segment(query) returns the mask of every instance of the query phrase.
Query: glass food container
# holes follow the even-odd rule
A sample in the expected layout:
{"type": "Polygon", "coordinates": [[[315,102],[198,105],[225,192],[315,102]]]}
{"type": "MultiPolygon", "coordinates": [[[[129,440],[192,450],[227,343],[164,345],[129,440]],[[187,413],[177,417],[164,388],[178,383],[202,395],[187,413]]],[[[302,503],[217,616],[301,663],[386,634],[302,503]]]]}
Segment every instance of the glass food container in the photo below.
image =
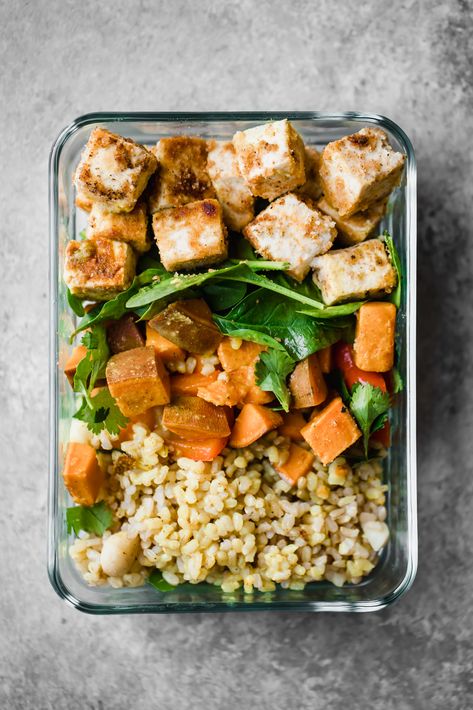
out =
{"type": "Polygon", "coordinates": [[[255,113],[107,113],[89,114],[78,118],[63,130],[52,147],[49,180],[50,216],[50,431],[48,568],[51,582],[57,593],[75,607],[85,612],[99,614],[122,613],[161,613],[223,611],[277,610],[334,611],[373,611],[386,607],[408,590],[414,580],[417,562],[416,487],[416,392],[415,388],[416,270],[416,163],[411,143],[399,126],[382,116],[353,113],[325,114],[314,112],[280,113],[259,112],[255,113]],[[391,196],[387,213],[380,226],[393,234],[399,251],[405,276],[402,302],[398,322],[400,353],[400,369],[405,385],[393,411],[393,444],[384,462],[385,480],[389,485],[387,504],[390,539],[377,566],[360,584],[337,587],[327,582],[310,583],[302,592],[278,587],[274,592],[245,595],[241,589],[230,594],[208,584],[186,584],[163,594],[147,584],[138,588],[89,587],[83,580],[68,553],[71,538],[66,531],[65,510],[71,503],[61,475],[71,416],[75,407],[72,391],[62,370],[71,349],[69,338],[75,319],[67,303],[63,272],[65,246],[85,225],[84,217],[76,212],[72,177],[82,149],[92,129],[99,125],[148,145],[154,144],[160,137],[183,134],[197,135],[206,138],[229,139],[234,133],[264,122],[284,118],[291,120],[306,142],[319,147],[365,126],[381,126],[388,134],[392,146],[407,155],[402,185],[391,196]]]}

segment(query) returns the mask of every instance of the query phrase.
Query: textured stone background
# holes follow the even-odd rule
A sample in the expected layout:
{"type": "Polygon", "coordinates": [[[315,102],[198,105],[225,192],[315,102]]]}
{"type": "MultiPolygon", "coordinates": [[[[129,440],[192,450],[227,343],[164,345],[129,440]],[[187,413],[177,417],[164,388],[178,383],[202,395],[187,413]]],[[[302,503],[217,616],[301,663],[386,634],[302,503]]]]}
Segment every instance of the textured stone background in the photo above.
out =
{"type": "Polygon", "coordinates": [[[120,710],[131,707],[206,710],[210,708],[306,709],[379,708],[386,710],[472,708],[473,682],[471,520],[473,439],[472,434],[472,223],[473,3],[467,0],[420,2],[297,0],[293,2],[201,0],[197,2],[56,0],[40,2],[0,0],[0,96],[1,296],[0,399],[1,403],[0,664],[0,705],[1,709],[120,710]],[[386,114],[402,125],[414,142],[419,162],[419,464],[420,566],[416,583],[408,595],[391,609],[375,615],[248,614],[97,618],[78,614],[58,599],[47,581],[45,559],[47,465],[48,257],[47,164],[49,148],[60,129],[77,115],[96,110],[360,109],[386,114]]]}

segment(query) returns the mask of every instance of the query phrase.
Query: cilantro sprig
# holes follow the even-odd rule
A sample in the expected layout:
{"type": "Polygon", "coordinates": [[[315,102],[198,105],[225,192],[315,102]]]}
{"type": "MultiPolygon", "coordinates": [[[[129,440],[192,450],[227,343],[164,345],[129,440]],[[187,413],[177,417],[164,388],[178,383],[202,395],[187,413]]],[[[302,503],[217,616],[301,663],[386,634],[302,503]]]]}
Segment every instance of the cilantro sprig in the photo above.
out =
{"type": "Polygon", "coordinates": [[[72,530],[77,536],[80,531],[91,532],[97,535],[102,535],[112,525],[113,519],[113,514],[109,507],[102,501],[90,507],[82,506],[74,506],[66,509],[66,518],[67,532],[71,534],[72,530]]]}
{"type": "Polygon", "coordinates": [[[368,456],[369,437],[376,431],[382,428],[387,420],[389,411],[391,404],[389,394],[374,386],[368,383],[356,383],[352,389],[348,405],[362,432],[364,446],[365,456],[368,456]]]}
{"type": "Polygon", "coordinates": [[[81,342],[87,349],[85,356],[78,364],[74,378],[74,391],[82,396],[81,404],[73,416],[78,419],[85,422],[89,430],[98,435],[104,428],[111,434],[118,434],[120,430],[128,421],[119,409],[109,390],[104,388],[92,396],[97,380],[105,377],[105,369],[110,354],[107,341],[105,328],[100,325],[93,325],[90,330],[83,335],[81,342]]]}
{"type": "Polygon", "coordinates": [[[284,411],[288,412],[290,403],[290,393],[286,383],[286,379],[288,375],[294,368],[295,362],[286,352],[274,349],[272,349],[266,352],[262,352],[255,368],[256,382],[262,390],[273,392],[282,406],[284,411]]]}

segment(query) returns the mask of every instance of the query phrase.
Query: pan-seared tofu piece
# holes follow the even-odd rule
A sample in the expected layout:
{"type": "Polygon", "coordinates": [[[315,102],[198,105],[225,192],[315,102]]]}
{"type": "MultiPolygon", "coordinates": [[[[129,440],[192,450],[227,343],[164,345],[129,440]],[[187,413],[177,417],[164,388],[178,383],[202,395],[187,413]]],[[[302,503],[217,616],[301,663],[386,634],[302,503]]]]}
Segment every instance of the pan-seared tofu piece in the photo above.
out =
{"type": "Polygon", "coordinates": [[[397,284],[397,276],[395,270],[389,258],[384,243],[378,239],[372,239],[358,245],[340,250],[335,250],[314,259],[314,281],[321,290],[324,301],[327,305],[390,293],[397,284]]]}
{"type": "Polygon", "coordinates": [[[321,154],[315,147],[305,146],[304,160],[306,180],[304,184],[294,192],[299,195],[315,201],[320,198],[323,192],[319,171],[320,167],[321,154]]]}
{"type": "Polygon", "coordinates": [[[100,301],[110,300],[130,286],[135,274],[136,259],[132,248],[127,244],[123,242],[101,239],[87,239],[80,241],[70,241],[67,245],[64,272],[64,279],[72,294],[82,298],[100,301]]]}
{"type": "Polygon", "coordinates": [[[149,205],[151,213],[171,207],[178,207],[191,202],[215,198],[216,194],[207,170],[207,144],[205,140],[197,137],[187,136],[174,136],[160,139],[152,151],[158,161],[158,169],[150,184],[149,193],[149,205]]]}
{"type": "Polygon", "coordinates": [[[93,204],[92,200],[84,195],[82,192],[77,192],[75,201],[75,205],[79,208],[89,213],[92,208],[93,204]]]}
{"type": "Polygon", "coordinates": [[[345,246],[351,246],[364,241],[372,233],[379,223],[384,215],[386,209],[387,199],[384,198],[371,205],[366,211],[356,213],[349,217],[342,217],[336,209],[323,197],[317,203],[318,209],[332,218],[336,225],[338,233],[338,241],[345,246]]]}
{"type": "Polygon", "coordinates": [[[301,186],[306,180],[304,161],[304,145],[301,137],[288,120],[285,119],[261,125],[236,133],[233,138],[233,143],[237,156],[239,168],[253,195],[273,200],[282,195],[301,186]]]}
{"type": "Polygon", "coordinates": [[[208,164],[208,171],[219,201],[222,206],[224,221],[228,228],[235,231],[241,231],[254,217],[254,198],[240,172],[234,148],[232,142],[214,141],[209,143],[208,164]]]}
{"type": "Polygon", "coordinates": [[[103,128],[96,128],[92,132],[82,153],[80,162],[75,173],[74,182],[78,193],[82,200],[87,199],[101,204],[111,211],[118,212],[128,212],[132,210],[147,184],[150,177],[156,169],[157,161],[154,155],[143,146],[138,144],[131,139],[114,134],[103,128]]]}
{"type": "Polygon", "coordinates": [[[381,128],[364,128],[358,132],[328,144],[323,151],[321,159],[320,170],[324,194],[330,204],[344,217],[349,216],[366,209],[375,202],[384,198],[399,184],[405,159],[404,155],[394,151],[390,144],[386,133],[381,128]]]}
{"type": "Polygon", "coordinates": [[[154,213],[153,218],[153,230],[163,266],[169,271],[186,270],[209,265],[222,261],[227,257],[227,233],[222,216],[222,208],[216,199],[209,199],[186,204],[180,207],[164,210],[154,213]]]}
{"type": "Polygon", "coordinates": [[[276,200],[264,210],[243,230],[243,234],[259,254],[269,260],[289,262],[290,268],[288,272],[295,280],[302,281],[312,267],[315,257],[328,251],[331,247],[336,235],[335,224],[331,219],[314,208],[310,202],[306,202],[294,193],[290,193],[276,200]]]}
{"type": "Polygon", "coordinates": [[[118,213],[109,211],[98,203],[93,204],[88,218],[87,237],[91,239],[109,239],[126,242],[132,246],[137,252],[142,253],[148,250],[151,245],[150,241],[147,237],[147,214],[146,205],[140,200],[131,212],[125,213],[118,213]]]}

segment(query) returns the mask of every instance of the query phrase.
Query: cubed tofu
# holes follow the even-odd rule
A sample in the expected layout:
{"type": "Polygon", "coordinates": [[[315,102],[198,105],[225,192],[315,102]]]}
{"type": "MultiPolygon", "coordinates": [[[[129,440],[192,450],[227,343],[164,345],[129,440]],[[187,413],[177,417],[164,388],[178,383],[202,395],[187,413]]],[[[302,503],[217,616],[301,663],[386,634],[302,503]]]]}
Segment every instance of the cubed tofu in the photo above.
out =
{"type": "Polygon", "coordinates": [[[225,259],[228,253],[227,240],[227,231],[223,222],[221,205],[216,200],[210,199],[186,204],[181,207],[159,211],[153,214],[153,231],[163,265],[169,271],[188,270],[217,263],[225,259]]]}
{"type": "Polygon", "coordinates": [[[394,304],[386,302],[369,302],[362,305],[357,314],[357,321],[354,345],[354,358],[356,366],[365,371],[386,372],[392,369],[394,362],[395,338],[396,308],[394,304]]]}
{"type": "Polygon", "coordinates": [[[336,225],[338,236],[338,242],[345,246],[351,246],[362,242],[370,236],[381,220],[385,213],[386,209],[387,200],[383,199],[373,204],[366,210],[362,212],[358,212],[349,217],[342,217],[334,207],[328,203],[324,196],[317,203],[318,209],[332,218],[336,225]]]}
{"type": "Polygon", "coordinates": [[[187,136],[174,136],[160,139],[152,151],[158,162],[158,169],[149,187],[149,205],[151,213],[171,207],[178,207],[191,202],[215,198],[216,194],[207,170],[207,144],[205,140],[197,137],[187,136]]]}
{"type": "Polygon", "coordinates": [[[81,197],[104,205],[108,210],[118,212],[128,212],[132,210],[146,186],[151,175],[155,172],[157,165],[156,157],[143,146],[136,143],[131,139],[122,137],[102,128],[96,128],[92,132],[84,149],[74,177],[75,186],[81,197]]]}
{"type": "Polygon", "coordinates": [[[329,203],[344,217],[349,216],[366,209],[375,202],[384,198],[399,184],[405,159],[403,154],[395,152],[389,143],[387,135],[381,128],[364,128],[356,133],[330,143],[323,150],[320,167],[320,173],[324,194],[329,203]]]}
{"type": "Polygon", "coordinates": [[[64,279],[72,294],[82,298],[100,301],[110,300],[130,286],[135,274],[136,259],[132,248],[124,242],[98,239],[94,240],[87,239],[80,241],[71,241],[67,244],[64,271],[64,279]]]}
{"type": "Polygon", "coordinates": [[[311,420],[301,431],[303,437],[324,465],[328,464],[359,439],[361,435],[357,425],[340,397],[337,397],[311,420]]]}
{"type": "Polygon", "coordinates": [[[330,305],[344,301],[361,299],[391,292],[397,284],[397,275],[389,258],[384,243],[378,239],[372,239],[358,245],[344,249],[331,251],[314,259],[313,263],[314,271],[314,281],[320,289],[325,304],[330,305]]]}
{"type": "Polygon", "coordinates": [[[148,220],[146,206],[141,200],[131,212],[123,213],[110,212],[99,203],[94,203],[91,208],[88,219],[88,225],[86,233],[87,237],[91,239],[110,239],[129,243],[137,252],[142,253],[148,251],[151,245],[147,235],[148,220]]]}
{"type": "Polygon", "coordinates": [[[304,159],[306,181],[302,186],[296,190],[297,194],[315,201],[321,197],[323,191],[319,172],[320,166],[321,154],[315,147],[305,146],[304,159]]]}
{"type": "Polygon", "coordinates": [[[93,204],[91,199],[85,196],[81,192],[77,192],[75,201],[75,205],[79,208],[89,213],[92,208],[93,204]]]}
{"type": "Polygon", "coordinates": [[[222,206],[224,222],[228,228],[234,231],[241,231],[254,217],[254,198],[241,174],[232,142],[211,141],[209,145],[208,162],[208,171],[219,201],[222,206]]]}
{"type": "Polygon", "coordinates": [[[301,186],[306,180],[304,160],[304,145],[301,137],[288,120],[272,122],[242,131],[236,133],[233,138],[233,143],[236,152],[239,168],[253,195],[273,200],[282,195],[301,186]]]}
{"type": "Polygon", "coordinates": [[[336,235],[336,229],[333,221],[313,207],[311,203],[305,201],[294,193],[290,193],[276,200],[258,215],[243,231],[244,235],[258,253],[267,259],[287,262],[291,266],[288,272],[295,280],[302,281],[312,267],[315,257],[328,251],[331,247],[336,235]]]}
{"type": "Polygon", "coordinates": [[[111,395],[115,398],[122,413],[126,416],[134,416],[142,413],[148,409],[155,406],[170,403],[170,380],[162,362],[156,354],[153,346],[146,346],[132,349],[113,355],[109,360],[106,367],[106,374],[107,382],[111,395]]]}

